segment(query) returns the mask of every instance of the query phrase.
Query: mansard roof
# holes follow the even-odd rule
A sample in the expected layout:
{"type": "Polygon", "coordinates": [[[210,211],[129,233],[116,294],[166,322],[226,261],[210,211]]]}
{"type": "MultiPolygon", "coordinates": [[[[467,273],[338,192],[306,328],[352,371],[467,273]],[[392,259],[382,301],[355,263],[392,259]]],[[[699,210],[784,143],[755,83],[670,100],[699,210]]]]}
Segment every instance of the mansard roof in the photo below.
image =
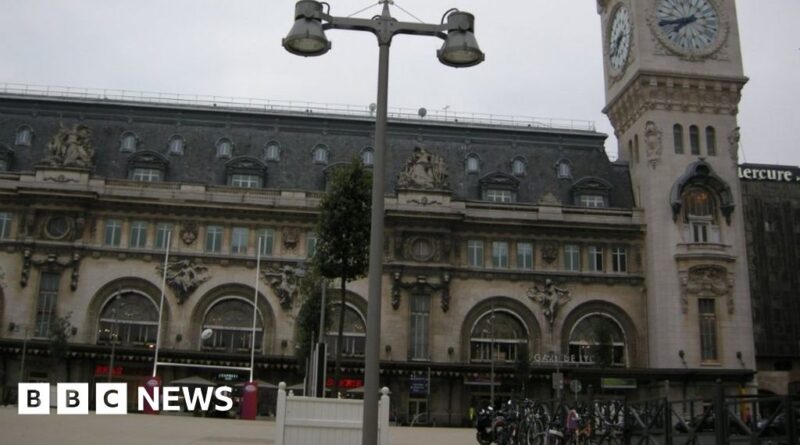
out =
{"type": "MultiPolygon", "coordinates": [[[[325,190],[325,169],[339,162],[348,162],[374,143],[374,118],[328,114],[225,109],[101,100],[59,99],[36,96],[0,96],[0,143],[13,147],[15,131],[21,125],[28,125],[39,135],[30,147],[16,147],[13,171],[32,171],[36,163],[45,157],[48,141],[58,131],[60,122],[66,125],[80,123],[92,129],[92,145],[95,150],[93,176],[126,179],[128,159],[136,154],[119,152],[119,136],[128,130],[138,137],[137,151],[156,152],[169,161],[168,182],[226,184],[226,158],[218,158],[214,145],[220,138],[229,138],[236,146],[236,156],[263,161],[265,144],[274,141],[281,145],[280,161],[271,161],[264,187],[274,189],[325,190]],[[328,164],[314,162],[312,148],[323,143],[329,150],[328,164]],[[177,134],[186,142],[182,154],[170,154],[168,141],[177,134]]],[[[570,159],[573,178],[596,177],[610,184],[609,207],[630,208],[634,205],[627,164],[611,163],[604,150],[606,135],[595,131],[455,122],[428,121],[421,119],[389,119],[386,179],[387,194],[394,192],[398,175],[405,168],[417,145],[442,158],[446,167],[453,199],[480,200],[480,179],[495,173],[507,174],[518,181],[517,202],[536,204],[544,194],[552,194],[565,203],[571,202],[571,182],[558,180],[554,165],[561,159],[570,159]],[[481,160],[478,174],[465,171],[465,159],[468,154],[477,154],[481,160]],[[512,176],[512,160],[521,156],[526,160],[525,176],[512,176]]]]}

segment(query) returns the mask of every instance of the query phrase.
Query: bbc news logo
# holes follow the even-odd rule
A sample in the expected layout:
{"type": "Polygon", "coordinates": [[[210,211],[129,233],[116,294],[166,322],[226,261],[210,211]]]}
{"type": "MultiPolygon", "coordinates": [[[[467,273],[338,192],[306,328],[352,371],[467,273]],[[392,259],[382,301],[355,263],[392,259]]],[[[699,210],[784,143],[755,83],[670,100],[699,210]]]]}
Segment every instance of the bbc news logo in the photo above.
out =
{"type": "MultiPolygon", "coordinates": [[[[193,411],[197,410],[208,411],[212,408],[217,411],[229,411],[233,408],[232,389],[228,386],[196,388],[168,386],[164,387],[152,386],[150,391],[145,387],[138,387],[137,396],[137,408],[139,412],[147,410],[154,411],[193,411]]],[[[56,406],[58,415],[88,415],[90,402],[89,383],[58,383],[56,387],[56,406]]],[[[121,415],[128,414],[128,386],[124,383],[97,383],[95,387],[95,413],[99,415],[121,415]]],[[[18,415],[50,415],[51,400],[50,383],[19,383],[18,388],[18,415]]]]}

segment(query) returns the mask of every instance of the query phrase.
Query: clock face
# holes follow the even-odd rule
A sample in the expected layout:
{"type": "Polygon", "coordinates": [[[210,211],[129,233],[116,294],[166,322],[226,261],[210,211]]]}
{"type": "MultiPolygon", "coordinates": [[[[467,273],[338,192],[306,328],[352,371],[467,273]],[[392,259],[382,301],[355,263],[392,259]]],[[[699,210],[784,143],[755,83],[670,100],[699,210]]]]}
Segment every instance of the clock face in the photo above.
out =
{"type": "Polygon", "coordinates": [[[620,5],[614,13],[610,29],[608,45],[608,54],[611,67],[616,71],[620,71],[624,68],[629,56],[632,34],[632,27],[628,10],[624,7],[620,5]]]}
{"type": "Polygon", "coordinates": [[[719,32],[720,22],[717,11],[710,0],[659,0],[655,15],[657,28],[663,37],[680,52],[704,51],[716,43],[719,32]]]}

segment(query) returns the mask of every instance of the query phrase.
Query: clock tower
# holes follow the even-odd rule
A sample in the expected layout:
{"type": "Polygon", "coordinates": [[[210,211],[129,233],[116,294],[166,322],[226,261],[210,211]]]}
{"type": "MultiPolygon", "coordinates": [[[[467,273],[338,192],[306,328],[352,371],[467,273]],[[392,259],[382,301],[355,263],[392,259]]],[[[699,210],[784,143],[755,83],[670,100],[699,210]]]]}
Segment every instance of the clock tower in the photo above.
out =
{"type": "Polygon", "coordinates": [[[619,159],[628,162],[637,206],[643,209],[646,223],[645,258],[649,367],[654,368],[710,368],[724,374],[755,368],[754,345],[742,206],[737,173],[738,136],[737,116],[740,93],[747,80],[743,72],[734,0],[598,0],[597,5],[602,22],[606,103],[604,110],[613,125],[618,141],[619,159]]]}

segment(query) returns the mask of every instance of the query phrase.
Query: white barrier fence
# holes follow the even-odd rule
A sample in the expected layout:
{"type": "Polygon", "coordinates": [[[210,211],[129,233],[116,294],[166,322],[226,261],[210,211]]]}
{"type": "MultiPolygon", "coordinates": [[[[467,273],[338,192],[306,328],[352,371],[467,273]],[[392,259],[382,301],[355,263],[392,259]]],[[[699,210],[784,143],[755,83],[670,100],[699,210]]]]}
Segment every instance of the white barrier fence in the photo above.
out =
{"type": "MultiPolygon", "coordinates": [[[[286,383],[282,382],[279,385],[276,412],[276,445],[360,445],[362,437],[363,400],[304,397],[286,393],[286,383]]],[[[384,387],[381,391],[378,418],[378,445],[388,445],[389,402],[388,388],[384,387]]]]}

